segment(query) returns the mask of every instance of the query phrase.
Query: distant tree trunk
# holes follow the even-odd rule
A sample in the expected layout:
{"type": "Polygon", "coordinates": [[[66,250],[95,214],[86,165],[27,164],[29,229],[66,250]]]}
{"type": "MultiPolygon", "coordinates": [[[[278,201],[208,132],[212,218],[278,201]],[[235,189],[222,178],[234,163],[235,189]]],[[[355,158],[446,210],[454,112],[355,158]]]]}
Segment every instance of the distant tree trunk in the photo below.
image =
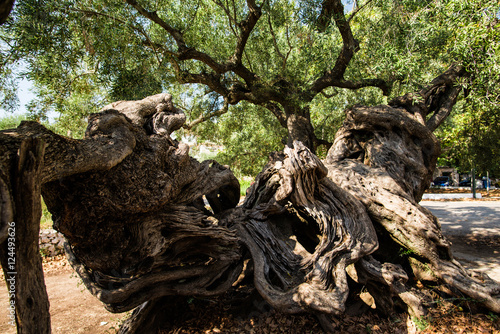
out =
{"type": "MultiPolygon", "coordinates": [[[[213,296],[227,291],[245,275],[253,275],[256,289],[270,305],[285,312],[309,312],[317,314],[326,328],[328,315],[341,315],[349,302],[360,299],[356,292],[363,288],[373,297],[375,308],[388,314],[400,306],[416,317],[425,314],[424,302],[432,298],[429,290],[421,287],[427,284],[447,295],[469,296],[494,312],[500,312],[500,286],[485,275],[481,276],[465,270],[453,257],[436,218],[418,203],[430,182],[439,152],[439,142],[431,132],[449,111],[459,92],[454,86],[462,68],[453,67],[420,91],[395,99],[388,105],[369,107],[357,106],[347,110],[346,119],[323,162],[306,145],[314,145],[310,129],[300,131],[307,118],[290,119],[289,145],[281,152],[274,152],[250,189],[243,205],[239,206],[239,183],[229,168],[214,161],[199,162],[188,156],[188,146],[170,138],[170,134],[181,126],[186,117],[171,103],[171,95],[161,94],[139,101],[122,101],[105,107],[102,112],[91,116],[85,139],[78,141],[58,136],[34,123],[24,123],[14,132],[0,132],[0,140],[8,144],[16,138],[39,137],[47,143],[41,172],[42,194],[54,220],[54,227],[66,236],[68,243],[65,248],[70,262],[89,290],[113,312],[122,312],[139,307],[124,325],[122,332],[138,332],[159,327],[171,296],[213,296]],[[242,270],[250,259],[253,270],[242,270]]],[[[3,154],[12,154],[15,146],[6,145],[3,154]]],[[[5,172],[10,164],[3,163],[1,170],[5,172]]],[[[10,216],[7,209],[0,217],[10,216]]]]}
{"type": "Polygon", "coordinates": [[[316,148],[316,138],[313,127],[311,123],[310,112],[308,108],[291,108],[291,110],[287,108],[286,111],[286,115],[288,135],[287,144],[289,147],[293,146],[293,141],[300,141],[314,153],[316,148]]]}
{"type": "Polygon", "coordinates": [[[0,25],[4,23],[9,15],[14,5],[14,0],[0,0],[0,25]]]}

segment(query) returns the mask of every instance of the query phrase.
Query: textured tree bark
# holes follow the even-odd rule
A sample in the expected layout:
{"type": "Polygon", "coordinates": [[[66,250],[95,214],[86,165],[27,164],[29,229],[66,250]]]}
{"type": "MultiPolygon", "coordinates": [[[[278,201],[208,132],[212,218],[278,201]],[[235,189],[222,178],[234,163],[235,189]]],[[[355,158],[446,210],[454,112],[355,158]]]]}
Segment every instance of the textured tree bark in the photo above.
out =
{"type": "Polygon", "coordinates": [[[276,155],[255,182],[243,206],[248,217],[244,223],[238,225],[240,237],[251,253],[254,262],[255,284],[262,296],[273,306],[293,313],[307,311],[339,314],[344,311],[349,291],[346,272],[346,267],[374,251],[378,245],[375,231],[364,208],[358,200],[332,182],[327,176],[327,171],[323,163],[300,142],[295,142],[293,148],[286,147],[283,155],[276,155]]]}
{"type": "Polygon", "coordinates": [[[293,147],[294,141],[298,141],[302,142],[305,146],[311,149],[314,153],[318,141],[314,133],[314,130],[311,124],[310,116],[308,111],[304,111],[302,114],[296,111],[295,113],[291,113],[287,115],[287,127],[288,131],[287,146],[293,147]]]}
{"type": "Polygon", "coordinates": [[[43,169],[44,145],[43,139],[37,138],[29,138],[21,142],[18,152],[15,166],[12,176],[11,190],[15,213],[12,220],[7,220],[7,238],[0,244],[0,259],[6,280],[9,296],[10,306],[15,309],[15,314],[10,313],[14,318],[9,319],[17,325],[18,333],[51,333],[49,309],[49,302],[45,286],[42,263],[39,251],[38,239],[39,233],[41,209],[41,170],[43,169]]]}
{"type": "Polygon", "coordinates": [[[39,173],[44,199],[53,216],[54,226],[67,237],[66,251],[71,263],[89,290],[113,312],[121,312],[137,308],[121,330],[125,333],[157,328],[164,319],[160,316],[172,296],[211,296],[225,292],[242,279],[242,275],[253,275],[255,287],[269,304],[286,312],[313,312],[327,329],[327,315],[341,315],[350,299],[355,300],[360,287],[365,287],[379,310],[388,314],[401,307],[417,317],[425,313],[424,302],[431,298],[424,284],[430,283],[447,294],[474,298],[494,312],[500,312],[500,285],[487,277],[467,272],[454,259],[436,218],[418,204],[431,179],[439,151],[439,144],[432,131],[455,99],[457,91],[449,88],[460,69],[451,69],[447,74],[419,92],[393,100],[390,105],[349,108],[346,119],[323,162],[300,141],[294,140],[281,152],[272,154],[270,160],[251,187],[243,205],[239,206],[239,183],[229,168],[214,161],[199,162],[188,156],[189,147],[171,138],[170,134],[184,124],[184,116],[171,102],[171,95],[161,94],[139,101],[122,101],[108,106],[90,118],[85,140],[77,141],[57,136],[39,125],[26,122],[14,132],[0,132],[4,147],[0,188],[2,225],[12,214],[12,183],[8,173],[13,151],[24,138],[42,138],[47,144],[39,173]],[[251,258],[253,271],[243,271],[244,262],[251,258]]]}
{"type": "Polygon", "coordinates": [[[41,188],[44,183],[52,180],[63,179],[65,176],[89,170],[100,170],[112,167],[123,159],[135,144],[134,138],[130,136],[129,123],[122,114],[103,113],[98,120],[91,118],[89,127],[96,129],[94,136],[86,140],[78,141],[58,136],[37,123],[26,121],[15,130],[0,131],[0,203],[0,260],[5,276],[11,304],[15,311],[13,320],[17,326],[18,333],[51,333],[49,303],[46,291],[38,242],[41,211],[41,188]]]}
{"type": "MultiPolygon", "coordinates": [[[[418,315],[423,313],[422,300],[409,290],[410,286],[403,289],[402,284],[394,285],[394,278],[387,282],[387,274],[401,277],[406,281],[409,277],[424,282],[447,285],[453,288],[458,295],[463,294],[480,301],[491,310],[500,311],[499,284],[486,277],[466,272],[452,256],[449,243],[442,234],[438,220],[427,210],[418,204],[426,187],[430,184],[439,149],[439,143],[427,126],[418,122],[419,118],[403,109],[383,106],[377,108],[369,108],[359,107],[349,110],[346,121],[327,157],[328,178],[335,179],[339,186],[356,196],[367,210],[377,232],[381,247],[371,257],[356,264],[355,269],[366,273],[353,273],[353,276],[362,276],[361,282],[367,283],[366,278],[371,276],[377,281],[386,281],[394,292],[408,305],[409,311],[418,315]],[[393,266],[395,264],[400,267],[389,271],[385,265],[393,266]],[[391,254],[401,254],[391,261],[391,254]]],[[[387,293],[373,285],[367,287],[378,301],[377,295],[383,295],[387,293]]]]}

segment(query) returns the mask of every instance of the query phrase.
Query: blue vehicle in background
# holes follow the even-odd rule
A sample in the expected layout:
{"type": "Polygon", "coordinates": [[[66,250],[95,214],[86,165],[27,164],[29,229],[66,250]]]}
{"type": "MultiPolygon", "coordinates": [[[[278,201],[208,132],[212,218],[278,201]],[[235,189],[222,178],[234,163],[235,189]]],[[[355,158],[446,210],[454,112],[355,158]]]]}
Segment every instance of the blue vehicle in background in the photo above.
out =
{"type": "Polygon", "coordinates": [[[491,180],[489,178],[485,177],[483,177],[481,181],[482,181],[483,188],[487,189],[491,188],[492,184],[491,185],[491,180]]]}
{"type": "Polygon", "coordinates": [[[471,187],[471,182],[472,182],[470,178],[467,178],[465,179],[459,183],[459,187],[471,187]]]}
{"type": "MultiPolygon", "coordinates": [[[[495,186],[491,181],[491,179],[486,178],[488,177],[484,177],[481,179],[476,179],[476,189],[482,189],[495,188],[495,186]]],[[[470,187],[472,186],[472,182],[471,178],[467,178],[465,179],[459,183],[459,187],[470,187]]]]}
{"type": "Polygon", "coordinates": [[[452,179],[448,176],[440,176],[436,178],[435,178],[431,184],[431,186],[438,187],[448,187],[453,185],[453,183],[452,179]]]}

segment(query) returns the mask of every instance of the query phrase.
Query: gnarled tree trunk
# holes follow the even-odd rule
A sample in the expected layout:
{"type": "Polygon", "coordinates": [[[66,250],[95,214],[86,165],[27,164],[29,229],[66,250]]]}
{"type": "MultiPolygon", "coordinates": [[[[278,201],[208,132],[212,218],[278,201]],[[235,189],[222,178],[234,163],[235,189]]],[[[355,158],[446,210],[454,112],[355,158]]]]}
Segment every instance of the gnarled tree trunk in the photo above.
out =
{"type": "MultiPolygon", "coordinates": [[[[24,123],[16,131],[23,136],[42,137],[47,143],[41,175],[42,193],[54,220],[54,227],[66,235],[68,257],[89,290],[113,312],[137,309],[121,331],[133,332],[140,328],[155,328],[168,297],[186,295],[211,296],[227,291],[245,275],[253,274],[256,289],[269,304],[286,312],[307,312],[338,315],[344,312],[349,298],[355,298],[356,286],[365,286],[380,310],[390,314],[396,305],[404,307],[413,315],[423,315],[426,290],[416,287],[430,282],[449,294],[464,294],[476,299],[494,312],[500,312],[500,286],[488,278],[467,272],[454,260],[436,217],[418,204],[431,179],[439,151],[439,143],[431,132],[453,105],[459,90],[452,89],[460,68],[453,68],[418,93],[396,99],[387,106],[355,107],[347,111],[346,120],[325,160],[321,161],[301,141],[292,141],[283,152],[273,154],[251,188],[243,205],[239,206],[239,183],[229,169],[213,161],[199,162],[188,156],[188,146],[170,138],[170,134],[181,126],[185,119],[183,114],[172,105],[170,95],[162,94],[139,101],[117,102],[91,117],[85,140],[76,141],[58,136],[36,124],[24,123]],[[243,263],[250,258],[253,263],[253,271],[243,271],[243,263]]],[[[9,211],[2,205],[2,223],[8,222],[9,211]]],[[[18,137],[4,132],[3,141],[18,137]]],[[[12,188],[2,187],[2,196],[12,188]]]]}
{"type": "Polygon", "coordinates": [[[12,168],[10,173],[2,175],[0,186],[1,219],[0,246],[0,259],[8,289],[9,301],[8,323],[12,325],[17,324],[18,333],[50,333],[51,329],[50,325],[49,302],[44,281],[43,269],[38,244],[41,210],[41,182],[40,173],[44,165],[44,140],[39,138],[28,138],[21,141],[18,150],[12,158],[12,168]]]}

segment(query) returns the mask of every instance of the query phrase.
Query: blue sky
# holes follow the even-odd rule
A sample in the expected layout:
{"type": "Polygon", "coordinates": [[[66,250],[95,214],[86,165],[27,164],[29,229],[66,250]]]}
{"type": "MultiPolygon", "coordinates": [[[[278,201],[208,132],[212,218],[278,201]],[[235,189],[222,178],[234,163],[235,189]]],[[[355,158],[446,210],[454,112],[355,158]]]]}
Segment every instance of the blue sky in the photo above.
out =
{"type": "Polygon", "coordinates": [[[35,95],[31,91],[32,83],[26,79],[22,79],[22,80],[18,82],[19,86],[18,91],[18,95],[20,102],[19,108],[15,112],[6,111],[0,108],[0,118],[2,117],[14,115],[25,114],[27,111],[25,105],[35,98],[35,95]]]}
{"type": "Polygon", "coordinates": [[[26,79],[22,79],[19,83],[18,96],[20,101],[20,105],[19,107],[14,113],[8,112],[2,109],[0,109],[0,117],[8,116],[10,115],[25,114],[27,111],[25,105],[35,98],[35,95],[31,92],[32,84],[31,82],[26,79]]]}

